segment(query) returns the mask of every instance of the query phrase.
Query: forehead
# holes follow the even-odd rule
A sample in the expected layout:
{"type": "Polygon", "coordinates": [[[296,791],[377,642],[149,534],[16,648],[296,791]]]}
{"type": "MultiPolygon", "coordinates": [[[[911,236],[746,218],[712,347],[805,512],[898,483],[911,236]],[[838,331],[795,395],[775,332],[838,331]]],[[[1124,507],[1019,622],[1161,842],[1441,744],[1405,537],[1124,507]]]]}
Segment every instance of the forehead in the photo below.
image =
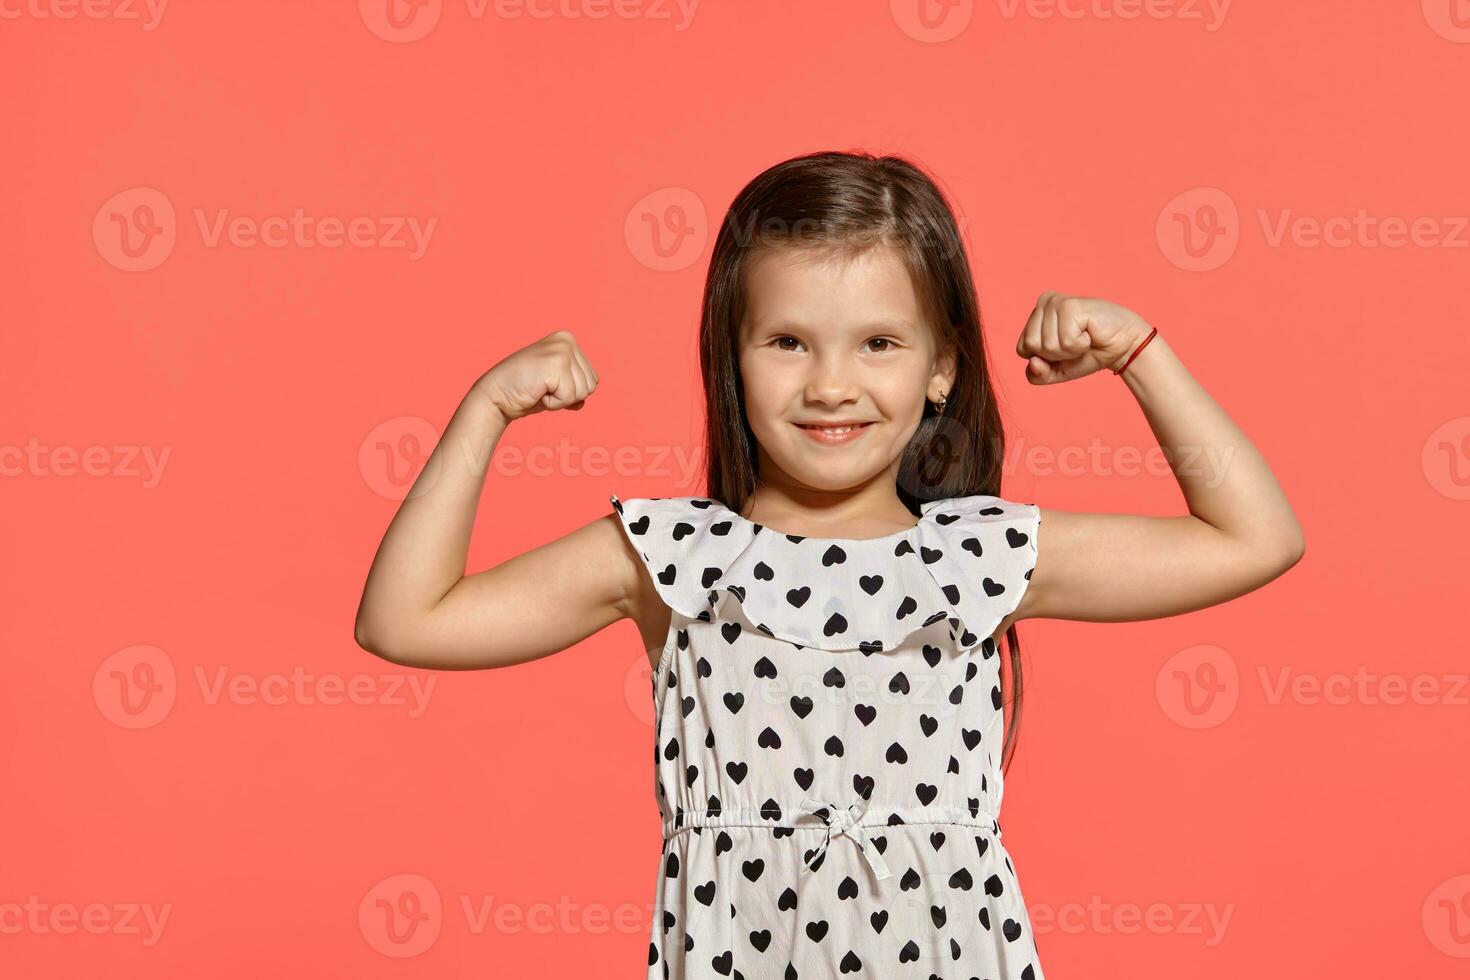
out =
{"type": "Polygon", "coordinates": [[[746,269],[744,318],[741,325],[742,332],[783,327],[831,328],[858,328],[880,322],[919,330],[924,322],[921,302],[907,267],[899,253],[888,246],[877,246],[855,253],[828,254],[812,250],[768,249],[753,255],[746,269]]]}

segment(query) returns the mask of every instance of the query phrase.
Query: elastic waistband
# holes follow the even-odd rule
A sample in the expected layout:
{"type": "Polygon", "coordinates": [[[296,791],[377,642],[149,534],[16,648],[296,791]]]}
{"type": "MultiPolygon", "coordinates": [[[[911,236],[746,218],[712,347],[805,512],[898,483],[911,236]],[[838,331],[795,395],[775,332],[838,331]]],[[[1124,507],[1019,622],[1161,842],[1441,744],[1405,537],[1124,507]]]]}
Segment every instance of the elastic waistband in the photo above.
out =
{"type": "MultiPolygon", "coordinates": [[[[674,818],[662,820],[663,835],[666,839],[695,827],[743,827],[782,828],[796,830],[823,830],[829,823],[819,815],[803,810],[799,804],[793,803],[778,810],[742,808],[723,808],[716,810],[683,810],[674,818]]],[[[896,825],[946,824],[981,827],[999,836],[1000,829],[997,817],[984,807],[974,810],[967,806],[936,804],[904,806],[862,805],[860,800],[854,818],[850,819],[850,825],[868,828],[881,828],[896,825]]]]}

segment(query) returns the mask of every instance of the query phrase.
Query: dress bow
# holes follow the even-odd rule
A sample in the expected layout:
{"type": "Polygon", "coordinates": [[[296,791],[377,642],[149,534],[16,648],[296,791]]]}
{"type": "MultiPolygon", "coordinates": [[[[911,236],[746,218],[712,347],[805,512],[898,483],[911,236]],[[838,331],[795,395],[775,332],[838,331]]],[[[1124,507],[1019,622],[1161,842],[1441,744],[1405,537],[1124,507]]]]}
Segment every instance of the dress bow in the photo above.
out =
{"type": "Polygon", "coordinates": [[[890,871],[864,828],[859,822],[867,807],[867,800],[862,800],[850,804],[845,808],[839,808],[833,804],[808,797],[802,800],[800,807],[802,811],[812,813],[821,818],[826,826],[826,833],[823,839],[813,851],[808,852],[803,864],[810,870],[816,870],[834,836],[846,835],[855,842],[878,880],[890,877],[890,871]]]}

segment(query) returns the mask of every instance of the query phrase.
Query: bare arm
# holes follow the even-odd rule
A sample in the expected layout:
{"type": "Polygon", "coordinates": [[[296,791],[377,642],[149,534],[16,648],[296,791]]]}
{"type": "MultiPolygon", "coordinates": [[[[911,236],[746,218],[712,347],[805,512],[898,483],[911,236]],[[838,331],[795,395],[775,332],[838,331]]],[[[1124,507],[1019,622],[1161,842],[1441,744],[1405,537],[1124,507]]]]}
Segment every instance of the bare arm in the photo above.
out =
{"type": "MultiPolygon", "coordinates": [[[[1178,517],[1075,512],[1042,509],[1035,570],[1023,599],[1004,627],[1021,618],[1040,617],[1090,621],[1126,621],[1166,617],[1219,604],[1263,586],[1293,566],[1304,554],[1304,534],[1284,493],[1260,452],[1186,369],[1160,331],[1119,376],[1139,402],[1181,488],[1189,513],[1178,517]]],[[[1045,294],[1017,349],[1030,358],[1033,383],[1055,383],[1121,365],[1152,329],[1138,315],[1105,301],[1045,294]]]]}
{"type": "Polygon", "coordinates": [[[558,652],[628,615],[645,592],[643,567],[611,513],[538,547],[471,576],[463,575],[477,506],[496,445],[513,419],[549,408],[580,408],[598,379],[567,332],[557,332],[511,356],[482,377],[464,398],[388,528],[369,572],[353,630],[356,642],[369,652],[400,665],[445,669],[475,669],[505,666],[558,652]]]}

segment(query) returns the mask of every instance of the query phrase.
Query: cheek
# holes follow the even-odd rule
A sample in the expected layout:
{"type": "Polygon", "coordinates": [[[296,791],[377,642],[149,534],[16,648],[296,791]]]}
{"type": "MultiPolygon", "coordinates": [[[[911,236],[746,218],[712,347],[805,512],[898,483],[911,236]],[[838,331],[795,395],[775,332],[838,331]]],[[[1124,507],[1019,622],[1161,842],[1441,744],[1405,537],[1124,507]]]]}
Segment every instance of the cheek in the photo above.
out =
{"type": "Polygon", "coordinates": [[[783,424],[784,408],[772,399],[771,391],[765,390],[752,391],[747,389],[745,406],[747,421],[753,431],[763,440],[775,438],[783,424]]]}
{"type": "Polygon", "coordinates": [[[753,428],[769,419],[771,424],[775,424],[785,412],[793,395],[779,374],[768,369],[763,371],[758,366],[753,372],[742,367],[742,381],[745,406],[753,428]]]}
{"type": "Polygon", "coordinates": [[[925,394],[924,379],[893,379],[893,382],[874,386],[869,389],[871,396],[884,416],[894,420],[906,420],[918,417],[922,414],[925,394]]]}

